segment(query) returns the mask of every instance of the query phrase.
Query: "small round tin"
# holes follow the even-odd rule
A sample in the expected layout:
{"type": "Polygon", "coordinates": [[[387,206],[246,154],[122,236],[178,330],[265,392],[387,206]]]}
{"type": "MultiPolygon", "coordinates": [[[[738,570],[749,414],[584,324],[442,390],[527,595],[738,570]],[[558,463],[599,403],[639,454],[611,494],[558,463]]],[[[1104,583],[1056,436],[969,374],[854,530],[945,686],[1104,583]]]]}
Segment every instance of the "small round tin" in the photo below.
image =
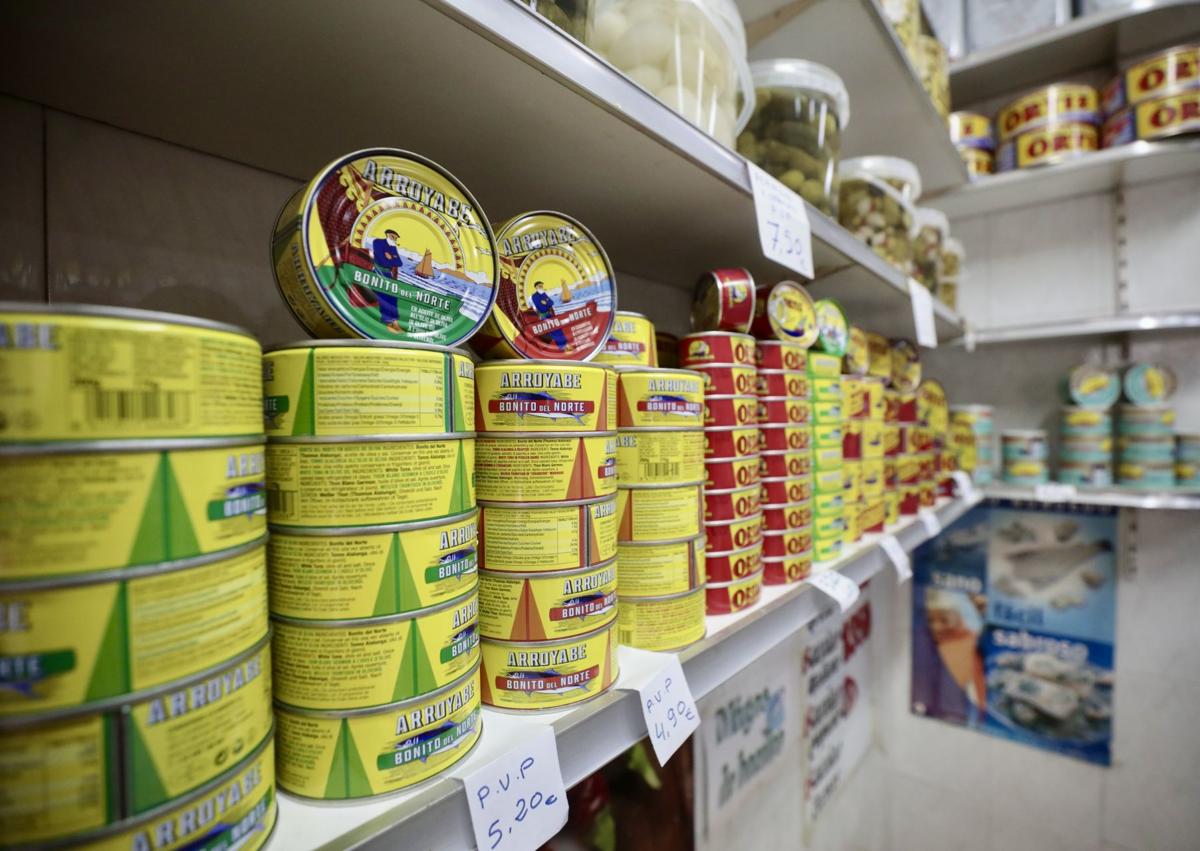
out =
{"type": "Polygon", "coordinates": [[[691,369],[708,364],[729,364],[754,366],[756,361],[756,340],[748,334],[723,331],[704,331],[686,335],[679,341],[678,360],[680,367],[691,369]]]}
{"type": "Polygon", "coordinates": [[[756,379],[756,370],[751,366],[736,364],[711,364],[693,368],[703,376],[705,396],[743,396],[755,393],[756,379]]]}
{"type": "Polygon", "coordinates": [[[865,331],[857,326],[849,326],[846,349],[843,360],[845,373],[857,376],[864,376],[868,374],[870,365],[870,356],[869,345],[865,331]]]}
{"type": "Polygon", "coordinates": [[[748,270],[743,268],[714,269],[704,274],[698,281],[694,292],[691,310],[691,323],[693,328],[699,331],[723,331],[744,333],[749,330],[755,314],[756,290],[754,281],[748,270]]]}
{"type": "Polygon", "coordinates": [[[705,429],[705,454],[706,464],[709,460],[754,457],[759,451],[761,441],[759,429],[754,427],[730,426],[728,427],[711,427],[705,429]]]}
{"type": "Polygon", "coordinates": [[[705,419],[704,377],[692,370],[676,370],[642,367],[619,367],[618,372],[618,400],[617,423],[620,428],[652,428],[663,427],[686,428],[703,426],[705,419]]]}
{"type": "Polygon", "coordinates": [[[916,345],[910,340],[898,337],[890,342],[891,356],[891,387],[901,394],[908,394],[915,393],[920,384],[922,376],[920,358],[916,345]]]}
{"type": "Polygon", "coordinates": [[[765,533],[762,541],[764,558],[780,559],[809,553],[812,549],[814,530],[810,527],[794,529],[782,532],[773,532],[765,533]]]}
{"type": "Polygon", "coordinates": [[[617,469],[619,482],[631,485],[669,485],[697,481],[705,475],[705,435],[701,429],[629,429],[619,431],[617,437],[617,469]]]}
{"type": "Polygon", "coordinates": [[[517,641],[539,641],[566,638],[582,634],[612,622],[617,615],[617,592],[616,559],[603,564],[578,570],[525,573],[495,573],[481,570],[479,574],[479,633],[485,638],[517,641]]]}
{"type": "Polygon", "coordinates": [[[758,572],[737,580],[719,583],[710,582],[705,586],[706,606],[709,615],[731,614],[749,608],[757,603],[761,595],[763,580],[763,571],[758,572]]]}
{"type": "Polygon", "coordinates": [[[802,400],[810,398],[810,383],[806,372],[802,370],[786,370],[760,369],[754,377],[753,392],[760,397],[789,397],[802,400]]]}
{"type": "Polygon", "coordinates": [[[756,415],[758,424],[789,424],[799,426],[807,425],[812,419],[812,406],[806,399],[787,396],[779,397],[757,397],[756,415]]]}
{"type": "Polygon", "coordinates": [[[704,409],[704,427],[749,426],[758,422],[758,398],[751,395],[744,396],[705,396],[703,401],[704,409]]]}
{"type": "Polygon", "coordinates": [[[812,501],[787,505],[764,505],[762,508],[766,532],[781,532],[808,527],[813,523],[813,506],[812,501]]]}
{"type": "Polygon", "coordinates": [[[813,488],[813,480],[809,475],[789,478],[765,478],[760,481],[762,504],[787,504],[803,502],[812,498],[813,488]]]}
{"type": "Polygon", "coordinates": [[[726,551],[744,548],[760,541],[763,533],[763,518],[761,512],[737,520],[708,522],[703,526],[707,549],[714,551],[726,551]]]}
{"type": "Polygon", "coordinates": [[[559,360],[518,360],[485,361],[475,367],[476,390],[474,419],[480,432],[499,433],[576,432],[603,432],[613,430],[617,420],[617,380],[615,372],[605,365],[559,360]]]}
{"type": "Polygon", "coordinates": [[[724,491],[710,490],[704,491],[704,502],[705,508],[704,523],[735,520],[749,517],[759,512],[761,503],[760,499],[761,491],[758,483],[750,486],[724,491]]]}
{"type": "Polygon", "coordinates": [[[1167,367],[1159,364],[1139,363],[1126,368],[1122,376],[1122,387],[1125,398],[1132,404],[1138,406],[1156,406],[1166,401],[1173,395],[1177,385],[1177,381],[1174,372],[1167,367]]]}
{"type": "Polygon", "coordinates": [[[812,444],[814,432],[813,427],[805,426],[774,424],[760,424],[759,431],[762,436],[763,452],[770,452],[804,451],[809,449],[812,444]]]}
{"type": "Polygon", "coordinates": [[[1063,381],[1063,393],[1067,400],[1076,406],[1090,409],[1105,410],[1111,407],[1118,399],[1121,393],[1121,383],[1117,375],[1112,371],[1098,366],[1082,365],[1071,370],[1063,381]]]}
{"type": "Polygon", "coordinates": [[[784,478],[806,476],[812,472],[812,457],[811,452],[804,450],[796,451],[774,451],[761,453],[759,457],[759,475],[763,478],[784,478]]]}
{"type": "Polygon", "coordinates": [[[655,328],[649,318],[642,314],[632,311],[618,310],[615,315],[612,331],[603,349],[594,358],[594,362],[616,365],[636,365],[656,367],[660,366],[659,362],[655,328]]]}
{"type": "Polygon", "coordinates": [[[759,340],[756,344],[756,354],[755,365],[759,370],[806,371],[808,351],[807,347],[797,342],[778,340],[759,340]]]}
{"type": "Polygon", "coordinates": [[[616,555],[618,516],[616,495],[579,502],[542,504],[486,502],[479,504],[479,542],[480,566],[492,572],[517,572],[576,570],[609,562],[616,555]]]}
{"type": "Polygon", "coordinates": [[[700,587],[703,583],[703,563],[706,540],[701,536],[673,541],[642,543],[624,543],[619,545],[618,594],[622,600],[637,597],[653,597],[677,594],[700,587]]]}
{"type": "Polygon", "coordinates": [[[818,331],[815,307],[810,295],[799,283],[785,279],[773,285],[758,286],[757,301],[751,331],[756,337],[766,340],[780,340],[793,343],[806,348],[812,346],[816,340],[818,331]]]}
{"type": "MultiPolygon", "coordinates": [[[[711,490],[729,490],[753,485],[759,481],[762,468],[760,459],[762,455],[754,454],[739,458],[711,459],[705,462],[706,475],[705,488],[711,490]]],[[[796,453],[806,458],[808,453],[796,453]]]]}
{"type": "Polygon", "coordinates": [[[720,551],[709,549],[705,551],[706,578],[709,583],[735,581],[762,570],[763,543],[759,541],[736,550],[720,551]]]}
{"type": "Polygon", "coordinates": [[[486,639],[482,641],[481,693],[484,704],[504,709],[523,710],[555,709],[580,703],[605,692],[616,680],[618,673],[616,622],[581,636],[542,642],[511,642],[486,639]]]}
{"type": "Polygon", "coordinates": [[[699,481],[682,485],[627,487],[620,487],[617,494],[618,542],[638,542],[661,541],[692,537],[701,533],[704,516],[702,498],[703,486],[699,481]]]}
{"type": "Polygon", "coordinates": [[[617,487],[616,432],[583,435],[556,433],[480,435],[477,441],[474,475],[478,500],[488,502],[551,503],[591,499],[615,494],[617,487]]]}
{"type": "Polygon", "coordinates": [[[807,578],[811,575],[813,560],[813,552],[807,552],[802,554],[775,559],[763,558],[764,572],[763,577],[764,585],[786,585],[800,582],[807,578]]]}

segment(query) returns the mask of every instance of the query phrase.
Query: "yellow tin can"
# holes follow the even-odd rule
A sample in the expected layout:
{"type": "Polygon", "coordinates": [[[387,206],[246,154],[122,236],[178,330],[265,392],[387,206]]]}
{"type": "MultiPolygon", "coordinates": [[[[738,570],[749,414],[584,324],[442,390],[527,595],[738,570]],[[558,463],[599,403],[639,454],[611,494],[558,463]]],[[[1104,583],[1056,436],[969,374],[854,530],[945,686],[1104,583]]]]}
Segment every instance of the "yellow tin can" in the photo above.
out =
{"type": "Polygon", "coordinates": [[[615,622],[581,636],[540,642],[517,642],[486,640],[482,642],[481,690],[483,703],[503,709],[528,710],[555,709],[585,701],[606,691],[617,678],[618,664],[615,622]]]}
{"type": "Polygon", "coordinates": [[[271,613],[287,617],[306,620],[345,620],[382,617],[431,607],[462,596],[476,586],[478,561],[478,512],[474,510],[451,518],[397,526],[326,529],[278,530],[271,535],[267,552],[271,613]]]}
{"type": "Polygon", "coordinates": [[[500,253],[491,226],[473,196],[453,175],[430,160],[400,149],[376,148],[354,152],[330,162],[285,204],[276,221],[272,249],[275,278],[283,298],[300,323],[318,338],[355,337],[454,346],[479,331],[496,301],[500,253]]]}
{"type": "Polygon", "coordinates": [[[884,490],[884,465],[883,458],[877,459],[867,459],[861,462],[861,487],[863,496],[869,499],[881,496],[884,490]]]}
{"type": "Polygon", "coordinates": [[[328,800],[349,800],[381,795],[412,787],[441,773],[471,753],[482,732],[479,680],[479,661],[466,674],[435,692],[379,708],[342,713],[305,710],[280,705],[276,707],[279,786],[300,797],[328,800]]]}
{"type": "Polygon", "coordinates": [[[807,361],[807,372],[810,377],[816,379],[838,379],[841,373],[841,357],[837,355],[818,351],[809,351],[807,361]]]}
{"type": "Polygon", "coordinates": [[[889,526],[899,522],[900,518],[900,493],[896,490],[885,490],[883,497],[884,515],[884,524],[889,526]]]}
{"type": "Polygon", "coordinates": [[[616,374],[611,368],[601,365],[557,360],[505,360],[483,362],[476,367],[476,421],[480,432],[528,433],[555,432],[565,433],[606,432],[615,428],[617,404],[616,374]]]}
{"type": "Polygon", "coordinates": [[[308,340],[271,349],[263,357],[264,424],[268,437],[300,437],[399,434],[434,434],[475,431],[475,365],[466,353],[446,347],[364,340],[308,340]]]}
{"type": "Polygon", "coordinates": [[[705,588],[701,587],[666,596],[621,598],[618,609],[618,634],[620,644],[652,651],[678,651],[703,638],[706,633],[705,610],[705,588]]]}
{"type": "Polygon", "coordinates": [[[881,421],[866,420],[862,422],[862,458],[876,460],[884,458],[885,448],[885,424],[881,421]]]}
{"type": "Polygon", "coordinates": [[[540,641],[570,637],[588,632],[613,621],[617,614],[617,586],[616,559],[604,564],[579,570],[529,573],[494,573],[481,570],[479,628],[482,636],[493,639],[517,641],[540,641]]]}
{"type": "Polygon", "coordinates": [[[703,584],[703,569],[706,538],[701,536],[673,541],[642,543],[623,543],[618,545],[618,593],[621,598],[670,596],[696,589],[703,584]]]}
{"type": "Polygon", "coordinates": [[[484,325],[470,341],[473,348],[485,358],[560,358],[586,362],[603,350],[611,332],[617,300],[615,276],[606,253],[595,236],[577,220],[555,211],[533,211],[516,216],[498,228],[496,238],[500,261],[499,293],[484,325]]]}
{"type": "Polygon", "coordinates": [[[262,434],[261,346],[248,332],[231,325],[168,313],[86,305],[53,305],[0,302],[0,444],[55,443],[70,441],[175,439],[203,437],[254,437],[262,434]]]}
{"type": "Polygon", "coordinates": [[[637,312],[620,310],[616,312],[611,333],[603,349],[594,358],[595,362],[619,365],[637,365],[655,367],[660,366],[654,325],[646,316],[637,312]]]}
{"type": "Polygon", "coordinates": [[[705,477],[705,433],[700,429],[619,430],[617,438],[617,470],[619,483],[629,485],[671,485],[700,480],[705,477]]]}
{"type": "Polygon", "coordinates": [[[102,713],[72,715],[44,723],[35,718],[19,724],[0,724],[0,822],[5,826],[4,844],[27,844],[98,831],[110,824],[145,813],[185,795],[214,780],[265,741],[272,729],[269,643],[265,640],[235,661],[186,680],[174,682],[134,703],[117,705],[102,713]]]}
{"type": "Polygon", "coordinates": [[[481,435],[477,440],[478,449],[475,466],[475,478],[478,500],[488,502],[551,503],[591,499],[611,495],[617,491],[616,432],[598,434],[578,435],[558,433],[497,435],[481,435]]]}
{"type": "Polygon", "coordinates": [[[273,616],[273,679],[276,702],[303,709],[344,711],[389,705],[440,689],[472,667],[479,655],[478,601],[476,588],[462,596],[429,609],[381,618],[334,621],[304,621],[273,616]]]}
{"type": "Polygon", "coordinates": [[[867,343],[869,360],[868,375],[889,382],[891,375],[891,351],[889,341],[884,335],[866,330],[865,334],[867,343]]]}
{"type": "Polygon", "coordinates": [[[843,539],[842,534],[828,539],[821,538],[817,538],[815,542],[813,555],[814,561],[818,563],[832,561],[841,557],[843,550],[843,539]]]}
{"type": "MultiPolygon", "coordinates": [[[[618,408],[617,419],[619,428],[676,427],[700,427],[704,425],[704,376],[697,371],[684,369],[654,369],[643,367],[618,367],[618,408]]],[[[725,425],[736,425],[732,422],[725,425]]]]}
{"type": "Polygon", "coordinates": [[[277,440],[266,447],[268,521],[274,526],[297,528],[385,525],[429,520],[461,514],[475,507],[475,438],[467,433],[435,436],[370,438],[334,442],[319,438],[277,440]]]}
{"type": "Polygon", "coordinates": [[[493,572],[528,572],[573,570],[609,562],[617,553],[617,504],[615,495],[585,502],[537,505],[521,503],[481,503],[481,557],[484,568],[493,572]]]}
{"type": "Polygon", "coordinates": [[[275,827],[277,816],[277,799],[275,793],[275,753],[273,737],[269,737],[255,752],[226,774],[196,791],[136,819],[112,826],[90,837],[81,837],[69,847],[85,848],[89,851],[123,851],[149,849],[156,851],[187,851],[200,848],[257,851],[266,845],[275,827]]]}
{"type": "Polygon", "coordinates": [[[0,581],[35,580],[183,560],[227,550],[261,539],[267,530],[263,446],[238,440],[218,439],[122,445],[116,450],[82,451],[86,444],[75,444],[71,452],[48,454],[20,451],[0,454],[0,474],[6,486],[0,496],[0,581]]]}
{"type": "Polygon", "coordinates": [[[623,542],[663,541],[696,536],[701,533],[704,517],[703,482],[694,482],[680,486],[619,488],[617,493],[618,541],[623,542]]]}
{"type": "Polygon", "coordinates": [[[88,707],[100,708],[120,698],[183,679],[246,652],[268,633],[264,545],[260,541],[237,549],[170,565],[108,573],[80,584],[44,581],[0,586],[0,610],[5,614],[0,646],[6,688],[0,691],[0,717],[88,707]]]}

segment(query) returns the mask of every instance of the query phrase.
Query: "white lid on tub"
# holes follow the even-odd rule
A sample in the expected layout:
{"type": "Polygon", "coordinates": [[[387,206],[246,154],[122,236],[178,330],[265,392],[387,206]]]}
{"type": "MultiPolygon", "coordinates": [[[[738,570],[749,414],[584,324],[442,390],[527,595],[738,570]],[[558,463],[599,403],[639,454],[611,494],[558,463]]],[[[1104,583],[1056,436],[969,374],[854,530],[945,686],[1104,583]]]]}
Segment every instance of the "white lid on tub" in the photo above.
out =
{"type": "Polygon", "coordinates": [[[778,58],[751,62],[750,67],[755,87],[794,87],[819,93],[833,100],[840,126],[844,129],[849,122],[850,112],[849,95],[844,83],[838,74],[824,65],[802,59],[778,58]]]}
{"type": "Polygon", "coordinates": [[[916,207],[914,217],[914,227],[918,229],[925,226],[930,226],[940,231],[944,237],[948,235],[950,228],[948,218],[942,211],[928,207],[916,207]]]}
{"type": "Polygon", "coordinates": [[[911,187],[911,196],[908,200],[916,201],[921,196],[922,186],[919,170],[915,164],[899,157],[875,155],[843,159],[838,170],[842,178],[859,176],[863,175],[899,181],[911,187]]]}

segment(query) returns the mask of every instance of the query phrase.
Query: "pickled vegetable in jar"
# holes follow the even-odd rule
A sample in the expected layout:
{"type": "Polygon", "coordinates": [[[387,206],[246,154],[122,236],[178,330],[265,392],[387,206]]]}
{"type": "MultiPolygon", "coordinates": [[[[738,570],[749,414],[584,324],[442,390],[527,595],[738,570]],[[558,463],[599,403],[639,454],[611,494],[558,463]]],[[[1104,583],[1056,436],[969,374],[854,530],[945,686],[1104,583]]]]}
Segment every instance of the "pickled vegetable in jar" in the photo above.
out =
{"type": "Polygon", "coordinates": [[[586,43],[651,94],[716,139],[732,148],[753,107],[753,88],[746,56],[745,30],[733,0],[595,0],[594,20],[586,43]]]}
{"type": "Polygon", "coordinates": [[[592,0],[524,0],[524,3],[540,15],[581,42],[586,42],[591,19],[592,0]]]}
{"type": "Polygon", "coordinates": [[[923,86],[940,115],[945,119],[950,113],[949,67],[945,48],[935,36],[919,34],[909,53],[923,86]]]}
{"type": "Polygon", "coordinates": [[[958,281],[961,275],[962,266],[965,255],[965,251],[961,241],[948,236],[944,241],[941,258],[942,262],[941,275],[941,280],[947,280],[958,281]]]}
{"type": "Polygon", "coordinates": [[[906,50],[911,50],[920,32],[921,19],[920,0],[882,0],[883,9],[897,36],[906,50]]]}
{"type": "Polygon", "coordinates": [[[913,257],[912,277],[936,294],[938,289],[942,271],[942,253],[945,239],[949,236],[949,223],[945,214],[938,210],[924,207],[917,207],[914,218],[913,257]]]}
{"type": "Polygon", "coordinates": [[[841,78],[825,66],[799,59],[775,59],[751,63],[751,72],[755,88],[755,107],[745,131],[738,136],[737,149],[741,154],[764,169],[825,214],[835,218],[837,212],[840,146],[840,133],[849,120],[849,97],[841,78]]]}
{"type": "Polygon", "coordinates": [[[905,275],[911,275],[915,207],[912,202],[921,192],[919,172],[912,163],[898,158],[873,156],[848,159],[840,165],[839,223],[905,275]]]}

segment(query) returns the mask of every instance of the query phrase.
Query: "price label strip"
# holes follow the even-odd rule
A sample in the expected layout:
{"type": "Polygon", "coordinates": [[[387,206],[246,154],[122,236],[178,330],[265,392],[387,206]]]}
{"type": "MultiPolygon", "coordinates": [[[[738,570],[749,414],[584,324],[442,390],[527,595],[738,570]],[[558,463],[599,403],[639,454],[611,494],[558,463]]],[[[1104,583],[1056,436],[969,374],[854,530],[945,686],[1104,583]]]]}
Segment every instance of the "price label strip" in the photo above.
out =
{"type": "Polygon", "coordinates": [[[919,345],[928,348],[936,348],[938,345],[931,291],[915,279],[908,278],[908,287],[912,308],[917,341],[919,345]]]}
{"type": "Polygon", "coordinates": [[[963,471],[955,471],[950,474],[957,487],[959,496],[971,504],[977,502],[982,498],[977,490],[973,481],[969,475],[963,471]]]}
{"type": "Polygon", "coordinates": [[[805,204],[801,197],[753,163],[746,162],[754,199],[755,211],[762,250],[764,256],[810,279],[814,277],[814,271],[810,225],[805,204]]]}
{"type": "Polygon", "coordinates": [[[860,595],[860,590],[858,584],[835,570],[829,570],[811,577],[805,581],[834,600],[842,613],[846,612],[857,600],[860,595]]]}
{"type": "Polygon", "coordinates": [[[495,759],[463,776],[472,826],[478,848],[487,851],[502,849],[525,851],[538,848],[556,834],[568,821],[568,804],[557,753],[555,736],[552,726],[530,723],[528,731],[512,738],[520,743],[495,759]]]}
{"type": "Polygon", "coordinates": [[[627,687],[637,692],[649,739],[660,764],[664,765],[677,750],[698,727],[700,722],[699,712],[677,655],[670,653],[660,653],[625,647],[620,647],[622,674],[635,670],[646,672],[631,678],[633,684],[627,687]]]}
{"type": "Polygon", "coordinates": [[[1049,502],[1068,502],[1076,498],[1077,490],[1075,485],[1055,483],[1043,483],[1035,486],[1035,495],[1037,499],[1049,502]]]}
{"type": "Polygon", "coordinates": [[[943,530],[938,516],[935,511],[928,509],[923,509],[918,512],[918,517],[930,538],[936,537],[943,530]]]}
{"type": "Polygon", "coordinates": [[[892,563],[896,571],[898,579],[901,584],[911,579],[913,572],[909,555],[902,546],[894,535],[884,535],[879,541],[879,545],[892,563]]]}

